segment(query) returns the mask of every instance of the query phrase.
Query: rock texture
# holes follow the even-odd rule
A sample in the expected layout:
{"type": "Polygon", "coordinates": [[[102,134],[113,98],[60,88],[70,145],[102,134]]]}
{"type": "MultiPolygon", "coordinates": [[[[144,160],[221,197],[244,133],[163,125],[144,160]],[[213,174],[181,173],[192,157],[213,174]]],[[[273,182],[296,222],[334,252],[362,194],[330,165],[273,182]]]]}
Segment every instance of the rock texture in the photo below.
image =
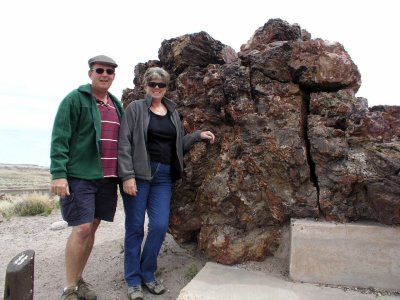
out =
{"type": "Polygon", "coordinates": [[[280,242],[282,227],[292,218],[319,218],[341,222],[372,220],[387,224],[400,224],[400,106],[380,106],[369,108],[366,99],[354,96],[361,84],[361,74],[342,44],[311,38],[311,34],[296,24],[292,25],[280,19],[271,19],[256,31],[239,53],[215,40],[205,32],[190,34],[163,41],[159,53],[159,60],[138,64],[135,69],[134,89],[125,89],[122,98],[125,106],[134,100],[142,98],[144,93],[140,84],[145,70],[151,66],[162,66],[170,72],[172,79],[167,96],[177,102],[187,133],[199,128],[212,130],[217,138],[216,144],[197,143],[185,157],[185,177],[174,189],[169,230],[178,242],[197,241],[199,248],[205,252],[210,260],[226,264],[232,264],[249,260],[261,260],[274,253],[280,242]]]}

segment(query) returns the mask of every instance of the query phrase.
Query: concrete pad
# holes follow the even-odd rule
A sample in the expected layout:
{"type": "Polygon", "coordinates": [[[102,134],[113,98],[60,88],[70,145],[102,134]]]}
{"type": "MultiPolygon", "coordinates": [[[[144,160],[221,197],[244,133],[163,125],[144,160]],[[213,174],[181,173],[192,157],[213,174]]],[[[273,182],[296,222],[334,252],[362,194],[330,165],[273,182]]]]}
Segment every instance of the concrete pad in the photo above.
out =
{"type": "Polygon", "coordinates": [[[377,223],[349,223],[341,224],[301,219],[293,219],[291,223],[291,241],[289,275],[294,281],[363,287],[365,288],[372,287],[379,289],[398,291],[400,287],[400,227],[385,226],[377,223]]]}
{"type": "MultiPolygon", "coordinates": [[[[321,287],[314,284],[304,283],[295,283],[260,272],[256,271],[251,271],[209,262],[204,267],[192,280],[188,285],[183,288],[177,300],[280,300],[368,300],[377,299],[374,294],[363,294],[353,291],[344,291],[338,288],[326,287],[321,287]]],[[[392,296],[381,296],[378,300],[399,300],[400,297],[392,296]]]]}

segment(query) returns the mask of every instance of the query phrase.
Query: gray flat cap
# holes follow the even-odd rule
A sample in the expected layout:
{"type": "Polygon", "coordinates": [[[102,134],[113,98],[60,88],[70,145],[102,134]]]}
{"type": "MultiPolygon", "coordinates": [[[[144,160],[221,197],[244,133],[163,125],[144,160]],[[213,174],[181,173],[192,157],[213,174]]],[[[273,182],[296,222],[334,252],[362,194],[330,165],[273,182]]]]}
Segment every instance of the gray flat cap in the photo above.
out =
{"type": "Polygon", "coordinates": [[[100,55],[93,57],[88,60],[88,64],[90,68],[94,63],[98,63],[107,64],[113,66],[114,68],[118,67],[117,63],[111,58],[107,56],[103,55],[100,55]]]}

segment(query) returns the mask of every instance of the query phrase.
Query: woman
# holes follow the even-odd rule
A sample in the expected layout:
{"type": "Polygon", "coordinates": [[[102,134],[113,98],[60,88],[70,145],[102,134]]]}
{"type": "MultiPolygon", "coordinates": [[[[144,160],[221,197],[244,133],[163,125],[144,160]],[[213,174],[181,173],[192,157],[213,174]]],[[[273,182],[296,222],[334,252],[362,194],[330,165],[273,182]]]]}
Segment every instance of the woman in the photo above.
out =
{"type": "Polygon", "coordinates": [[[134,101],[127,107],[120,126],[118,163],[119,175],[123,182],[123,198],[125,214],[125,261],[124,265],[125,277],[128,287],[128,298],[132,300],[139,300],[143,299],[141,284],[145,285],[152,294],[160,294],[165,293],[165,287],[155,278],[154,273],[157,268],[157,258],[168,228],[172,183],[182,177],[183,163],[183,154],[187,151],[197,142],[204,138],[214,144],[215,136],[211,131],[196,131],[191,134],[185,135],[181,121],[174,102],[164,97],[170,78],[169,74],[163,69],[156,66],[145,71],[143,83],[146,93],[145,99],[134,101]],[[144,223],[146,210],[149,218],[148,233],[142,252],[141,247],[144,235],[144,223]]]}

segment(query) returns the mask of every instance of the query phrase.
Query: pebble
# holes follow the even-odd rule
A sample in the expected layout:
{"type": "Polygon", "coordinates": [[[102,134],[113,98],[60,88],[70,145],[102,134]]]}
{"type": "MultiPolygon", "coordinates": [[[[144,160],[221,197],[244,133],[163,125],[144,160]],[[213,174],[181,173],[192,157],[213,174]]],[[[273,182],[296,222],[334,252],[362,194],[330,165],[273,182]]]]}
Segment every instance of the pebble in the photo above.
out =
{"type": "Polygon", "coordinates": [[[63,221],[58,221],[51,224],[50,229],[51,230],[55,231],[57,230],[61,230],[67,228],[68,226],[67,222],[66,222],[62,220],[63,221]]]}

